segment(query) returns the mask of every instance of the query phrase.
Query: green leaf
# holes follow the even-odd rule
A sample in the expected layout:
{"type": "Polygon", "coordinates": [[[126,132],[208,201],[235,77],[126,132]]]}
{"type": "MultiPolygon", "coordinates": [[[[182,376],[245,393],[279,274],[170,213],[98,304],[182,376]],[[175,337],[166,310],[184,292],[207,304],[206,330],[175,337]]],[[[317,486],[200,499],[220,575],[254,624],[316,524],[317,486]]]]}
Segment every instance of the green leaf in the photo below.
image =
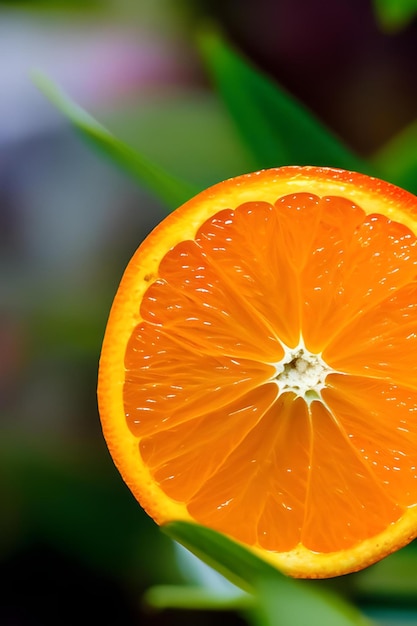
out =
{"type": "Polygon", "coordinates": [[[310,626],[369,626],[370,622],[364,617],[352,606],[337,596],[325,589],[312,586],[312,582],[298,581],[283,578],[278,582],[266,579],[261,581],[257,590],[257,608],[249,615],[254,625],[261,626],[310,626]]]}
{"type": "Polygon", "coordinates": [[[417,580],[416,576],[417,562],[417,543],[412,543],[370,567],[357,573],[351,580],[351,586],[350,593],[359,601],[363,601],[377,605],[382,603],[396,609],[402,606],[414,606],[417,595],[417,580]]]}
{"type": "Polygon", "coordinates": [[[253,67],[237,53],[214,30],[205,30],[200,34],[199,42],[203,57],[222,97],[232,116],[242,137],[253,154],[255,167],[260,168],[276,167],[282,165],[306,165],[329,166],[370,173],[370,166],[353,154],[298,102],[281,88],[253,67]]]}
{"type": "Polygon", "coordinates": [[[417,194],[417,120],[397,135],[382,148],[373,158],[373,162],[380,172],[383,177],[397,185],[408,190],[412,193],[417,194]]]}
{"type": "Polygon", "coordinates": [[[405,27],[415,16],[417,13],[417,0],[373,0],[375,14],[382,28],[387,31],[395,31],[405,27]]]}
{"type": "MultiPolygon", "coordinates": [[[[173,522],[162,527],[164,532],[187,548],[204,562],[212,567],[232,582],[252,594],[254,602],[252,607],[250,597],[242,596],[231,599],[230,608],[242,608],[248,611],[248,616],[255,626],[306,626],[362,626],[369,623],[356,609],[321,585],[322,581],[297,581],[284,576],[281,572],[258,557],[248,549],[223,535],[215,531],[196,524],[183,522],[173,522]]],[[[159,606],[174,606],[186,608],[202,608],[205,602],[209,604],[211,594],[190,593],[184,592],[179,600],[173,600],[173,592],[162,589],[162,595],[159,589],[151,600],[159,606]]]]}
{"type": "Polygon", "coordinates": [[[185,522],[172,522],[162,527],[163,531],[173,539],[177,541],[206,563],[233,583],[245,590],[253,591],[261,578],[280,578],[284,576],[278,570],[261,559],[246,548],[225,536],[211,529],[196,524],[185,522]]]}
{"type": "Polygon", "coordinates": [[[145,185],[172,208],[176,208],[197,193],[199,189],[173,176],[149,160],[115,137],[84,110],[72,101],[50,80],[45,76],[39,73],[34,73],[34,80],[37,86],[44,94],[67,118],[78,132],[91,144],[136,180],[145,185]]]}
{"type": "Polygon", "coordinates": [[[216,592],[206,589],[202,586],[182,585],[155,585],[146,592],[143,597],[144,603],[155,609],[179,609],[202,610],[240,610],[254,607],[254,602],[253,597],[246,593],[242,592],[238,593],[233,596],[224,596],[216,592]]]}
{"type": "Polygon", "coordinates": [[[211,90],[175,88],[166,93],[153,95],[140,100],[134,99],[119,105],[102,119],[107,127],[118,137],[126,142],[134,149],[139,150],[172,174],[192,182],[201,189],[240,174],[251,171],[253,163],[247,149],[243,144],[229,115],[218,96],[211,90]]]}

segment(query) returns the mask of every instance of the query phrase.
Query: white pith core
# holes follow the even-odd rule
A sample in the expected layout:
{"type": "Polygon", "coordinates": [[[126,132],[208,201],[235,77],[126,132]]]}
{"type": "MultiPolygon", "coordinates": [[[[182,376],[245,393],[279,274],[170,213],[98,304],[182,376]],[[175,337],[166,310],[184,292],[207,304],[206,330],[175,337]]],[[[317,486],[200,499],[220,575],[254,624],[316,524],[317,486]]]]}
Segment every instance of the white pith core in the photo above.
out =
{"type": "Polygon", "coordinates": [[[325,386],[326,376],[333,371],[325,362],[319,354],[312,353],[306,349],[302,340],[297,347],[293,349],[283,346],[285,353],[283,358],[279,362],[274,364],[276,371],[274,379],[279,387],[279,395],[287,392],[291,392],[298,396],[303,398],[308,404],[315,400],[321,400],[321,391],[325,386]]]}

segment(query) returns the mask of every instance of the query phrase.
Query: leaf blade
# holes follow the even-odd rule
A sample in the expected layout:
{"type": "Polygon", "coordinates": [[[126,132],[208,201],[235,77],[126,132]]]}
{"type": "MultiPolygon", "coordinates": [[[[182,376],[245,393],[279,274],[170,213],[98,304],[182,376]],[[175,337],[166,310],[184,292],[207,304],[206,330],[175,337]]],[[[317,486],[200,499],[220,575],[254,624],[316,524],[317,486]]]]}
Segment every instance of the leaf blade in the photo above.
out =
{"type": "Polygon", "coordinates": [[[200,191],[192,185],[171,175],[156,164],[146,158],[115,137],[102,125],[61,91],[51,80],[41,73],[35,72],[32,79],[40,90],[47,98],[69,121],[85,140],[96,148],[120,168],[149,189],[172,208],[176,208],[200,191]]]}
{"type": "Polygon", "coordinates": [[[225,536],[209,528],[192,523],[179,521],[169,523],[161,527],[163,531],[173,539],[181,544],[203,561],[232,582],[246,591],[254,589],[261,577],[277,578],[285,576],[275,568],[259,558],[253,553],[241,545],[225,536]]]}
{"type": "Polygon", "coordinates": [[[242,610],[253,607],[253,598],[248,594],[240,592],[234,596],[229,596],[225,597],[215,592],[208,590],[201,586],[183,585],[155,585],[146,591],[143,598],[144,603],[157,610],[170,609],[209,610],[233,611],[242,610]]]}
{"type": "Polygon", "coordinates": [[[277,584],[267,579],[261,581],[257,589],[257,606],[252,612],[255,624],[265,626],[304,626],[308,624],[312,626],[371,626],[371,622],[362,615],[355,607],[325,588],[311,585],[311,581],[299,581],[284,578],[277,584]]]}
{"type": "Polygon", "coordinates": [[[412,193],[417,194],[417,120],[395,136],[388,142],[374,155],[373,160],[375,165],[386,179],[401,187],[406,189],[412,193]]]}
{"type": "MultiPolygon", "coordinates": [[[[253,601],[253,606],[248,596],[238,596],[235,608],[239,608],[239,602],[243,600],[242,608],[248,612],[248,616],[255,626],[276,626],[290,624],[294,626],[305,626],[306,622],[314,626],[364,626],[370,624],[355,607],[333,593],[324,586],[325,581],[303,581],[291,579],[246,548],[222,534],[203,526],[187,522],[171,522],[160,528],[167,534],[232,582],[251,594],[253,601]]],[[[159,601],[168,604],[171,597],[163,596],[159,601]]],[[[191,606],[192,598],[185,598],[185,606],[191,606]]]]}
{"type": "Polygon", "coordinates": [[[200,33],[199,43],[202,56],[225,104],[232,116],[243,139],[251,149],[257,168],[265,168],[291,164],[329,166],[370,173],[371,167],[345,147],[337,138],[308,111],[291,96],[248,63],[213,30],[205,30],[200,33]]]}

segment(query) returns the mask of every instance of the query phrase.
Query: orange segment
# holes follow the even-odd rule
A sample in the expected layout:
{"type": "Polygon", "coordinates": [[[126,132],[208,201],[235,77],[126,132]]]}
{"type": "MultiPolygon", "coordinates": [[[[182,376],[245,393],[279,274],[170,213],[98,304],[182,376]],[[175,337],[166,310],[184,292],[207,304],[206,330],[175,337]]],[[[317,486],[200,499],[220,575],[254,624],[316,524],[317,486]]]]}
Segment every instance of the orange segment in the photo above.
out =
{"type": "Polygon", "coordinates": [[[206,355],[202,358],[200,353],[183,347],[164,335],[158,328],[143,326],[136,328],[128,347],[125,361],[126,373],[124,388],[124,403],[127,422],[133,433],[140,437],[178,426],[183,422],[227,406],[237,398],[242,398],[250,390],[257,387],[274,375],[275,370],[273,366],[261,362],[206,355]],[[183,376],[179,377],[177,370],[185,368],[183,376]]]}
{"type": "MultiPolygon", "coordinates": [[[[208,505],[211,511],[214,498],[218,507],[225,506],[225,502],[230,500],[230,495],[224,500],[219,493],[212,493],[210,506],[206,500],[206,496],[200,496],[201,485],[207,486],[217,480],[222,469],[237,450],[244,448],[246,440],[253,438],[253,431],[259,421],[263,422],[263,416],[276,397],[276,387],[270,384],[268,389],[263,389],[262,398],[258,390],[254,390],[229,406],[196,419],[190,428],[183,427],[176,430],[177,436],[173,442],[172,431],[162,433],[156,439],[156,445],[152,440],[153,452],[158,447],[154,456],[156,465],[155,474],[167,493],[177,500],[198,501],[197,506],[201,509],[208,505]],[[193,461],[192,466],[200,470],[194,474],[190,474],[189,470],[191,458],[193,461]],[[195,443],[201,431],[204,439],[195,443]]],[[[146,447],[148,439],[142,448],[143,455],[152,466],[152,459],[148,459],[146,447]]]]}
{"type": "MultiPolygon", "coordinates": [[[[305,315],[303,322],[303,333],[306,341],[313,351],[322,351],[332,336],[339,333],[343,327],[351,322],[352,316],[362,315],[364,311],[370,308],[377,310],[379,302],[387,298],[391,292],[412,280],[417,270],[417,256],[416,241],[409,229],[380,215],[362,216],[362,220],[355,227],[355,220],[350,223],[346,214],[346,224],[343,219],[328,232],[322,229],[314,243],[314,253],[303,275],[304,289],[307,297],[305,315]]],[[[355,218],[358,213],[354,210],[355,218]]]]}
{"type": "Polygon", "coordinates": [[[339,425],[350,446],[366,468],[371,471],[376,483],[383,486],[385,495],[401,507],[411,506],[415,504],[417,489],[417,467],[415,463],[415,452],[417,445],[417,397],[413,392],[388,382],[337,375],[329,377],[328,388],[323,393],[326,402],[338,419],[339,425]],[[371,438],[369,432],[370,419],[375,428],[371,438]]]}
{"type": "Polygon", "coordinates": [[[417,536],[417,382],[415,360],[417,345],[417,198],[391,185],[359,174],[322,168],[290,167],[256,173],[221,183],[189,201],[160,224],[136,252],[125,273],[115,299],[104,340],[99,373],[99,404],[104,433],[115,462],[140,503],[159,524],[180,518],[204,524],[228,534],[293,576],[317,577],[332,576],[356,570],[378,560],[417,536]]]}
{"type": "MultiPolygon", "coordinates": [[[[352,374],[379,379],[387,379],[413,389],[417,390],[415,358],[417,347],[417,283],[412,272],[408,272],[411,282],[392,291],[391,295],[366,312],[359,310],[327,347],[323,353],[324,357],[334,368],[352,374]]],[[[399,269],[397,274],[399,285],[404,280],[399,269]]]]}
{"type": "Polygon", "coordinates": [[[204,350],[214,354],[241,355],[264,361],[266,356],[275,353],[278,359],[282,354],[282,350],[272,330],[259,315],[256,309],[246,305],[246,300],[234,285],[228,283],[221,266],[216,264],[206,255],[204,247],[195,242],[184,242],[179,244],[164,257],[159,269],[159,279],[153,283],[145,293],[140,312],[144,320],[162,327],[178,340],[199,350],[204,350]],[[254,343],[254,336],[258,336],[258,341],[254,343]]]}
{"type": "Polygon", "coordinates": [[[370,468],[365,464],[355,448],[351,445],[343,426],[337,415],[329,413],[319,401],[312,405],[312,427],[314,431],[314,439],[312,447],[310,480],[306,505],[306,517],[303,530],[302,544],[315,552],[334,552],[336,547],[346,550],[357,544],[359,538],[376,536],[383,531],[386,526],[400,517],[402,513],[401,508],[386,495],[383,483],[375,480],[370,468]]]}
{"type": "MultiPolygon", "coordinates": [[[[203,486],[190,502],[189,509],[191,515],[203,523],[219,530],[228,532],[235,527],[234,537],[250,545],[260,545],[270,550],[287,551],[299,544],[300,532],[303,526],[304,504],[308,474],[310,431],[306,403],[300,398],[296,400],[287,393],[277,399],[254,428],[224,461],[215,476],[203,486]],[[278,527],[283,529],[281,533],[275,532],[278,527]],[[273,525],[268,524],[268,520],[273,520],[273,525]]],[[[262,395],[268,390],[262,389],[262,395]]]]}

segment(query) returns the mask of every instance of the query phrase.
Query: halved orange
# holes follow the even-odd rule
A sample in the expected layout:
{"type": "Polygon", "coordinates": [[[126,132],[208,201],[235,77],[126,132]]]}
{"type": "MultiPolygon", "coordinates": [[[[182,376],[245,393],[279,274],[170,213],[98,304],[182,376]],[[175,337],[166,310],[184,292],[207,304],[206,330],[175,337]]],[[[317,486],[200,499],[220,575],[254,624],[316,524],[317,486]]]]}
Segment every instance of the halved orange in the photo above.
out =
{"type": "Polygon", "coordinates": [[[196,522],[226,533],[290,575],[302,577],[335,576],[363,568],[409,542],[417,533],[417,198],[391,184],[356,173],[316,167],[283,167],[233,178],[205,190],[166,218],[140,246],[127,268],[114,301],[105,336],[99,370],[99,406],[105,438],[116,465],[139,502],[159,524],[181,519],[196,522]]]}

